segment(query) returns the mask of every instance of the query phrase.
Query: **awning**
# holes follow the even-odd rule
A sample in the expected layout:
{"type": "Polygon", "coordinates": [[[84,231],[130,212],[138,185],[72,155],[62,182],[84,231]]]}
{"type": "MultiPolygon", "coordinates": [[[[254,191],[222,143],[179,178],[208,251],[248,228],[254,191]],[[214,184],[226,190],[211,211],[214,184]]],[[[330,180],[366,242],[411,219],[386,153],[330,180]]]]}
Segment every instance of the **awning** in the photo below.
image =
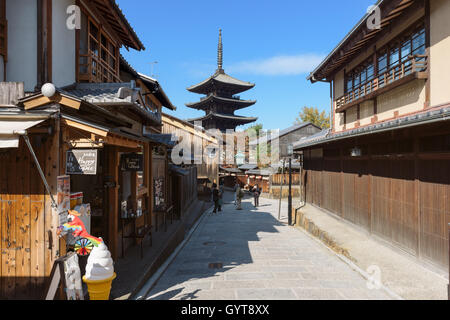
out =
{"type": "Polygon", "coordinates": [[[20,135],[24,135],[27,130],[43,122],[48,119],[43,119],[39,120],[0,120],[0,148],[19,148],[19,139],[20,135]]]}

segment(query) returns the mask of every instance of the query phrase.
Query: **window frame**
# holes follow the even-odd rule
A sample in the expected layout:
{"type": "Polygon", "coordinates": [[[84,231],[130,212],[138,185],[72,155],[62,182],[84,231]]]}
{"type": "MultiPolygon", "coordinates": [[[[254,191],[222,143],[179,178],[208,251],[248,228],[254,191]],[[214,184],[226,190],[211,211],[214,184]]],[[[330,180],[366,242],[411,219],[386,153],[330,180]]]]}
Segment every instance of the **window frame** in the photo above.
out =
{"type": "MultiPolygon", "coordinates": [[[[114,41],[102,27],[101,24],[97,23],[91,15],[85,10],[82,11],[87,17],[86,21],[87,25],[82,27],[87,28],[87,42],[86,46],[87,50],[87,54],[81,53],[81,49],[80,43],[77,43],[78,81],[81,82],[91,82],[101,83],[120,82],[120,67],[119,58],[120,46],[117,41],[114,41]],[[87,56],[87,69],[83,72],[81,67],[85,67],[86,64],[80,64],[81,58],[87,56]]],[[[82,40],[80,36],[77,41],[81,42],[82,40]]]]}
{"type": "MultiPolygon", "coordinates": [[[[426,26],[424,19],[420,20],[373,54],[366,60],[344,75],[344,95],[354,92],[352,100],[356,100],[362,96],[357,90],[368,84],[371,81],[383,74],[387,74],[391,77],[393,72],[409,59],[410,55],[425,55],[427,39],[426,26]],[[409,43],[409,54],[403,57],[403,48],[409,43]],[[371,66],[373,69],[373,76],[368,78],[368,71],[371,66]],[[414,40],[421,40],[418,46],[414,49],[414,40]],[[365,72],[365,82],[361,82],[361,74],[365,72]],[[386,65],[383,68],[381,62],[386,65]],[[353,85],[349,89],[349,83],[353,85]],[[374,63],[376,60],[376,66],[374,63]]],[[[384,78],[382,76],[379,80],[379,88],[386,85],[384,78]]],[[[406,65],[412,66],[412,61],[406,65]]],[[[419,58],[418,61],[425,59],[426,58],[419,58]]]]}

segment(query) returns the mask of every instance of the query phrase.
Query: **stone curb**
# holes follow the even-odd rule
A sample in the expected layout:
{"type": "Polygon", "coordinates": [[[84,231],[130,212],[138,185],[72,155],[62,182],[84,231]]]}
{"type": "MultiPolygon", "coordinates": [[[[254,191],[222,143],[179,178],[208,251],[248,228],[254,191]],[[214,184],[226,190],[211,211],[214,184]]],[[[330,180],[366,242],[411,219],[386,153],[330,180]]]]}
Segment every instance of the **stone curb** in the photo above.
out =
{"type": "MultiPolygon", "coordinates": [[[[318,227],[309,219],[305,217],[301,210],[297,210],[297,222],[294,227],[296,229],[302,232],[315,241],[323,246],[334,254],[345,263],[352,269],[357,272],[365,279],[369,281],[371,277],[369,274],[356,265],[357,260],[351,256],[348,250],[339,246],[333,238],[326,232],[322,230],[318,227]]],[[[381,289],[387,294],[391,297],[396,300],[405,300],[403,298],[387,287],[381,283],[381,289]]]]}

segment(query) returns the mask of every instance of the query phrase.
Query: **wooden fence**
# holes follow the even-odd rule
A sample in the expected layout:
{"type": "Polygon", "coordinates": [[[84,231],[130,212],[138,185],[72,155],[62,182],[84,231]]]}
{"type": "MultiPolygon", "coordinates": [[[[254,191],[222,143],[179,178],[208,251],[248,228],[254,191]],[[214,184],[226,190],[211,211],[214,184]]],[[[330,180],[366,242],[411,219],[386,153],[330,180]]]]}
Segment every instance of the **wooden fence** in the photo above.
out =
{"type": "MultiPolygon", "coordinates": [[[[287,186],[289,183],[289,174],[275,174],[271,176],[271,185],[275,186],[279,186],[283,185],[287,186]]],[[[299,185],[300,183],[300,175],[297,173],[293,173],[292,176],[292,184],[295,185],[299,185]]]]}

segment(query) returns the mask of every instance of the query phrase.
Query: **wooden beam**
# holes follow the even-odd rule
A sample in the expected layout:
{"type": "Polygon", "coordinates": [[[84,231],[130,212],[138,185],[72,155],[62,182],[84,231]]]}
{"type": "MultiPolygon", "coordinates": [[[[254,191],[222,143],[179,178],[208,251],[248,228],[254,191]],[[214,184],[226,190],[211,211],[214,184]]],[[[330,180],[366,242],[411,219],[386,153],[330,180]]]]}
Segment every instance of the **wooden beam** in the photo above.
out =
{"type": "Polygon", "coordinates": [[[65,106],[72,108],[76,110],[79,110],[81,106],[81,102],[59,94],[55,94],[55,96],[50,98],[40,95],[35,98],[28,100],[23,103],[24,105],[25,110],[28,110],[43,106],[47,104],[54,103],[58,103],[65,106]]]}
{"type": "Polygon", "coordinates": [[[88,125],[82,124],[81,123],[66,119],[64,119],[63,122],[64,124],[69,126],[75,128],[92,133],[93,133],[102,137],[107,137],[109,132],[101,130],[88,125]]]}

